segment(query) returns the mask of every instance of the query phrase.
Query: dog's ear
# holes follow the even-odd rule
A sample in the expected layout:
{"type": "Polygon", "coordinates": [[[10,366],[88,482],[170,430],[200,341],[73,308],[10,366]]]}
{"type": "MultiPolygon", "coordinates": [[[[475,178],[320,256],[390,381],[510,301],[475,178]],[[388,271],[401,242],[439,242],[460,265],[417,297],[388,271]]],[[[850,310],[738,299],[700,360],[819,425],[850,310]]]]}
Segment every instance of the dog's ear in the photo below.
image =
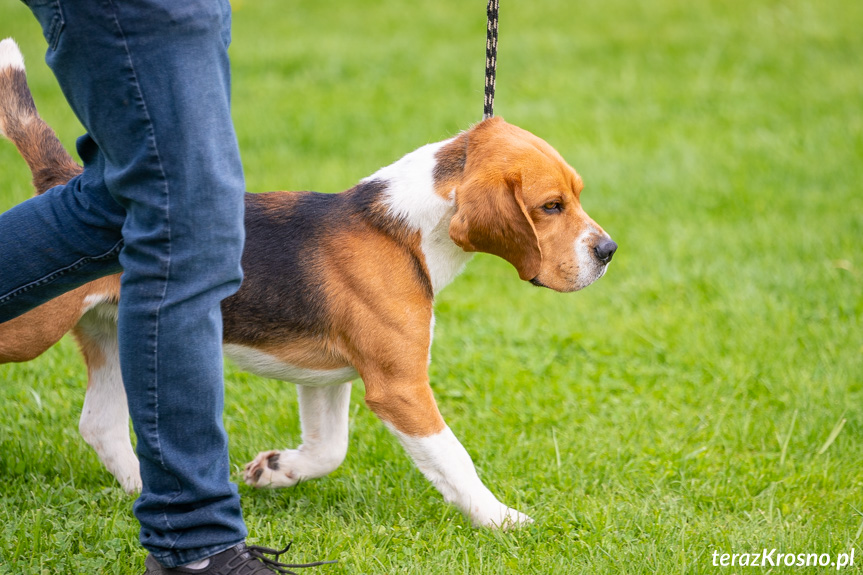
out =
{"type": "Polygon", "coordinates": [[[493,185],[486,178],[473,177],[457,187],[456,194],[456,212],[450,222],[449,233],[452,240],[465,251],[471,252],[478,251],[493,254],[506,260],[516,268],[521,279],[526,281],[535,278],[540,270],[542,256],[536,231],[523,202],[520,179],[514,176],[506,179],[505,185],[493,185]]]}

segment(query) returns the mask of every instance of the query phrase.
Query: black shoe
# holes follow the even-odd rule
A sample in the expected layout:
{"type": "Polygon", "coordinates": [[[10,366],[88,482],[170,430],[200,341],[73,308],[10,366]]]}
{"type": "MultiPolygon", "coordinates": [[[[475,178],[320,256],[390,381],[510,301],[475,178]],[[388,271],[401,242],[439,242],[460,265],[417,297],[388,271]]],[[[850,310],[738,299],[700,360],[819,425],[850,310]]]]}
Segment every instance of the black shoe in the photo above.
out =
{"type": "Polygon", "coordinates": [[[187,567],[165,568],[150,554],[145,561],[146,571],[144,575],[174,575],[186,574],[209,575],[246,575],[279,573],[289,575],[298,575],[289,569],[311,567],[326,564],[336,563],[336,561],[322,561],[304,564],[286,564],[278,562],[279,557],[288,551],[291,546],[290,542],[282,551],[255,546],[247,546],[244,542],[209,558],[209,563],[206,567],[199,569],[192,569],[187,567]],[[274,555],[272,559],[263,555],[274,555]]]}

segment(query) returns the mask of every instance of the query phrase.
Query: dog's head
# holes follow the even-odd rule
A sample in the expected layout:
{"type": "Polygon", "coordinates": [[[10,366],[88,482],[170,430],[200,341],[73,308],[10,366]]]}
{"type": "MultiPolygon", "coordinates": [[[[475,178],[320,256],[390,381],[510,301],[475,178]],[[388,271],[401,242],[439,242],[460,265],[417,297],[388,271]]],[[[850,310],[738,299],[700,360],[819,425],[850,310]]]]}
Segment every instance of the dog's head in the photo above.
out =
{"type": "Polygon", "coordinates": [[[440,160],[445,165],[461,164],[460,177],[452,180],[455,190],[456,212],[451,221],[449,231],[451,239],[465,251],[479,251],[494,254],[510,262],[517,270],[521,279],[562,292],[576,291],[591,284],[603,275],[617,247],[608,234],[583,211],[579,198],[583,185],[581,178],[548,143],[530,133],[495,117],[482,122],[456,139],[440,160]]]}

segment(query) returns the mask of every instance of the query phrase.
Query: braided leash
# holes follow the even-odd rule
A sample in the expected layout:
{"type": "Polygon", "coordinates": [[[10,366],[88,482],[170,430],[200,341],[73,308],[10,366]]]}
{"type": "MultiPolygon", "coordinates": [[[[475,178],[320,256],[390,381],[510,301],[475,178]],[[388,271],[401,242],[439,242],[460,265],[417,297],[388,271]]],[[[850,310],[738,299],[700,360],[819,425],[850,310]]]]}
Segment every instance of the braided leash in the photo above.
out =
{"type": "Polygon", "coordinates": [[[487,119],[493,116],[493,108],[495,89],[497,51],[498,29],[498,18],[499,0],[489,0],[487,7],[488,22],[487,27],[486,61],[485,80],[485,94],[484,101],[483,120],[487,119]]]}

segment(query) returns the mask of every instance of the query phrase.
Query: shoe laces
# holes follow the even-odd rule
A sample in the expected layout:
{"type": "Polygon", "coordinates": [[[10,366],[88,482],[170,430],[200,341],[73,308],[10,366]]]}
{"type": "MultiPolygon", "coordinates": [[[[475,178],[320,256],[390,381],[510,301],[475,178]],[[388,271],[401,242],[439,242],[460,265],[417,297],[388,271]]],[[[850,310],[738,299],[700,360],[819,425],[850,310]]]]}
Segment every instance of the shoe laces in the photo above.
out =
{"type": "Polygon", "coordinates": [[[299,575],[290,569],[313,567],[328,564],[333,564],[338,562],[334,560],[322,561],[300,564],[291,564],[279,562],[280,556],[288,552],[292,545],[290,541],[284,549],[279,550],[258,546],[250,545],[245,548],[254,558],[260,561],[270,569],[275,572],[287,575],[299,575]],[[272,558],[266,556],[272,554],[272,558]]]}

